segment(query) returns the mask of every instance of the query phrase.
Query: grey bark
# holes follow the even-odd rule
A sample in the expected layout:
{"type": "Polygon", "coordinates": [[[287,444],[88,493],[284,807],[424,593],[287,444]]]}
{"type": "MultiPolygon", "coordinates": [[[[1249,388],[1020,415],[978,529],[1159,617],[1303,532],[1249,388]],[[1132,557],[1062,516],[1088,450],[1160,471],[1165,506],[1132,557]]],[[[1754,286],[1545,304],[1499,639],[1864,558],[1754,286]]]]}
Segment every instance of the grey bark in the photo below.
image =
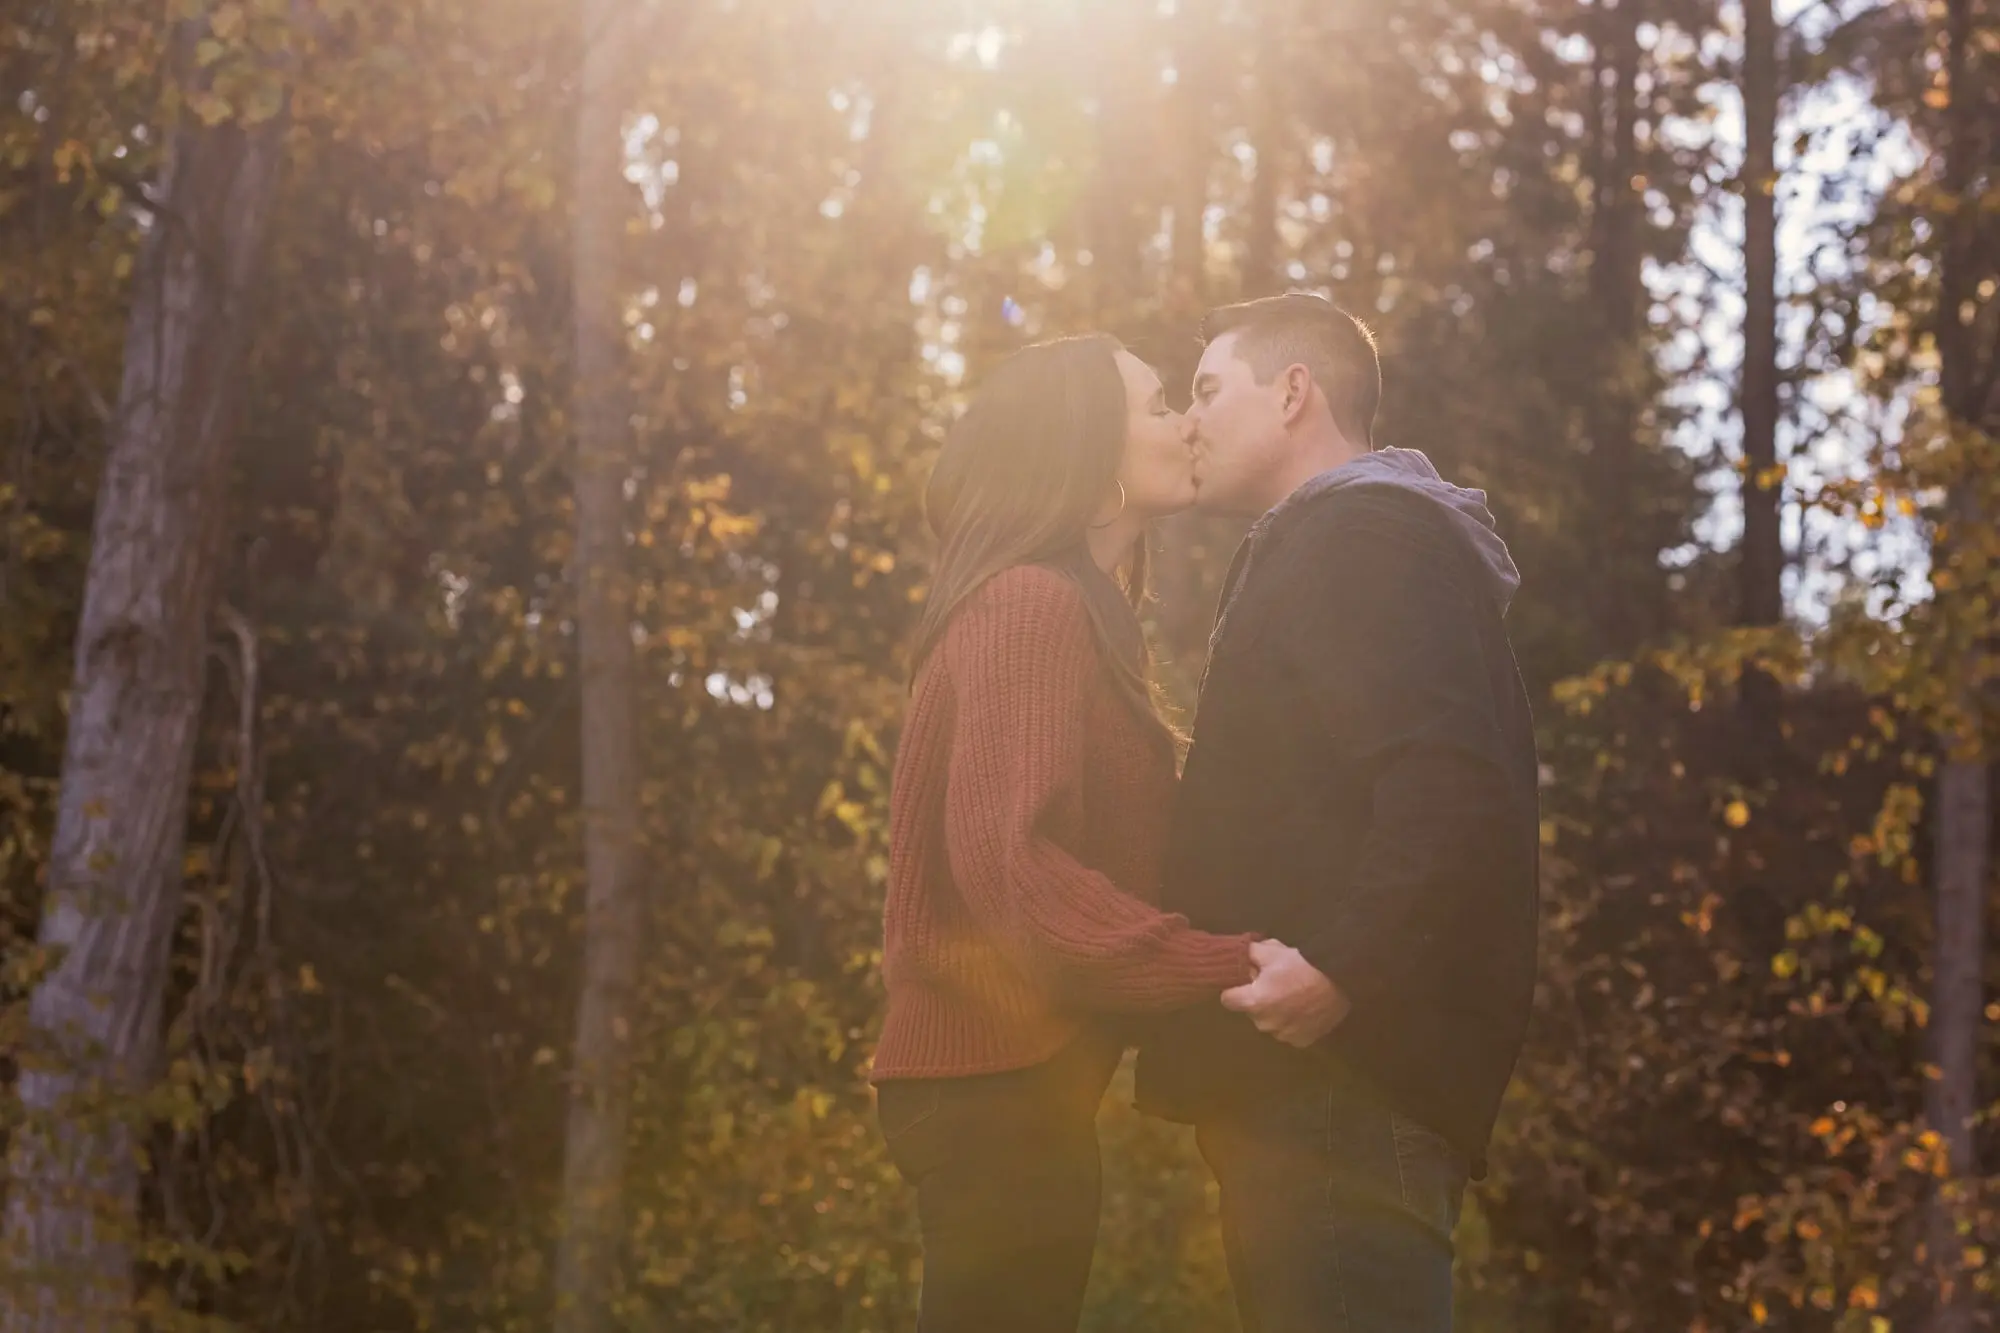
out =
{"type": "MultiPolygon", "coordinates": [[[[1178,75],[1158,152],[1174,166],[1169,290],[1164,309],[1169,329],[1185,334],[1187,342],[1161,354],[1160,374],[1169,378],[1169,396],[1187,391],[1197,354],[1192,345],[1198,322],[1208,304],[1204,215],[1210,198],[1209,175],[1217,156],[1213,125],[1216,41],[1214,0],[1181,0],[1171,23],[1173,62],[1178,75]]],[[[1191,511],[1157,523],[1158,539],[1152,577],[1159,601],[1159,624],[1167,651],[1178,660],[1205,646],[1213,598],[1204,595],[1202,574],[1215,520],[1191,511]]]]}
{"type": "Polygon", "coordinates": [[[1100,328],[1117,328],[1126,323],[1140,298],[1142,246],[1147,227],[1138,202],[1148,194],[1147,173],[1151,157],[1147,118],[1156,94],[1157,72],[1148,60],[1149,50],[1128,35],[1148,31],[1148,6],[1138,0],[1118,0],[1104,7],[1099,23],[1085,30],[1087,42],[1101,32],[1125,33],[1128,39],[1105,42],[1092,51],[1091,69],[1097,92],[1097,149],[1088,204],[1087,232],[1091,257],[1091,320],[1100,328]]]}
{"type": "Polygon", "coordinates": [[[1585,473],[1594,508],[1615,543],[1600,565],[1592,610],[1601,656],[1624,656],[1643,637],[1643,600],[1634,591],[1650,583],[1647,567],[1656,563],[1657,552],[1639,547],[1647,535],[1636,514],[1639,395],[1632,371],[1641,357],[1645,296],[1640,257],[1640,198],[1633,182],[1639,171],[1638,119],[1639,27],[1644,18],[1644,0],[1600,0],[1597,31],[1600,65],[1611,80],[1597,117],[1598,153],[1593,193],[1591,297],[1601,336],[1596,386],[1590,396],[1590,452],[1585,473]]]}
{"type": "MultiPolygon", "coordinates": [[[[210,616],[223,537],[231,442],[242,404],[251,294],[281,167],[283,115],[255,124],[179,124],[167,143],[152,219],[138,256],[118,400],[109,436],[75,652],[69,718],[40,943],[61,960],[34,990],[29,1009],[34,1048],[25,1057],[18,1090],[29,1120],[11,1147],[5,1224],[12,1269],[0,1276],[0,1326],[12,1333],[95,1333],[132,1327],[133,1263],[137,1238],[137,1098],[156,1074],[169,950],[180,903],[188,781],[202,697],[210,616]]],[[[188,87],[196,27],[185,23],[175,36],[176,66],[188,87]]]]}
{"type": "Polygon", "coordinates": [[[1170,105],[1171,140],[1162,147],[1173,155],[1174,180],[1169,309],[1191,318],[1206,306],[1205,212],[1209,201],[1209,173],[1215,157],[1213,132],[1210,122],[1213,85],[1211,49],[1214,43],[1212,0],[1182,0],[1171,27],[1177,81],[1170,105]]]}
{"type": "Polygon", "coordinates": [[[1297,11],[1291,0],[1267,0],[1261,8],[1253,75],[1255,96],[1250,130],[1257,161],[1247,209],[1247,233],[1241,282],[1243,297],[1259,297],[1283,290],[1284,276],[1279,267],[1277,213],[1281,171],[1279,165],[1288,137],[1285,93],[1287,44],[1293,37],[1297,11]]]}
{"type": "Polygon", "coordinates": [[[575,575],[578,595],[586,897],[583,970],[573,1046],[556,1270],[556,1333],[600,1333],[611,1326],[622,1247],[632,1019],[641,920],[636,679],[624,488],[631,466],[631,424],[625,375],[618,256],[623,219],[622,113],[630,57],[625,0],[586,0],[580,7],[582,58],[576,123],[573,234],[575,575]]]}
{"type": "MultiPolygon", "coordinates": [[[[1776,477],[1778,405],[1776,314],[1776,124],[1780,93],[1776,29],[1770,0],[1745,0],[1745,53],[1742,83],[1746,139],[1742,186],[1745,203],[1745,318],[1740,400],[1745,477],[1742,489],[1744,528],[1739,570],[1739,624],[1767,627],[1781,622],[1784,561],[1781,530],[1782,481],[1776,477]]],[[[1746,688],[1753,696],[1760,688],[1746,678],[1746,688]]]]}
{"type": "Polygon", "coordinates": [[[1931,1056],[1939,1074],[1927,1087],[1926,1119],[1942,1137],[1948,1156],[1948,1170],[1930,1216],[1929,1259],[1939,1277],[1930,1333],[1969,1333],[1975,1325],[1969,1287],[1972,1271],[1963,1265],[1964,1243],[1958,1235],[1953,1187],[1978,1181],[1974,1120],[1978,1107],[1977,1073],[1983,1003],[1982,974],[1986,896],[1991,882],[1989,764],[1981,753],[1950,759],[1940,770],[1936,795],[1935,940],[1930,1028],[1931,1056]]]}
{"type": "MultiPolygon", "coordinates": [[[[1968,733],[1941,738],[1944,754],[1936,788],[1935,897],[1931,1058],[1939,1074],[1927,1089],[1926,1117],[1945,1142],[1948,1170],[1932,1206],[1927,1246],[1938,1298],[1931,1314],[1930,1333],[1968,1333],[1978,1323],[1957,1222],[1956,1193],[1979,1180],[1975,1133],[1982,1020],[1985,912],[1993,878],[1990,750],[1979,730],[1980,700],[1968,695],[1959,699],[1968,733]]],[[[1988,158],[1979,133],[1978,98],[1970,85],[1974,0],[1948,0],[1946,7],[1946,86],[1950,97],[1944,130],[1942,183],[1946,214],[1935,220],[1941,245],[1935,336],[1940,362],[1940,397],[1952,428],[1972,431],[1986,424],[1979,351],[1963,312],[1976,300],[1978,216],[1974,186],[1976,168],[1988,158]]],[[[1985,520],[1976,498],[1980,477],[1965,477],[1952,498],[1949,533],[1978,535],[1985,520]]],[[[1934,557],[1950,560],[1953,541],[1939,542],[1934,557]]],[[[1968,677],[1977,667],[1977,649],[1965,661],[1968,677]]]]}

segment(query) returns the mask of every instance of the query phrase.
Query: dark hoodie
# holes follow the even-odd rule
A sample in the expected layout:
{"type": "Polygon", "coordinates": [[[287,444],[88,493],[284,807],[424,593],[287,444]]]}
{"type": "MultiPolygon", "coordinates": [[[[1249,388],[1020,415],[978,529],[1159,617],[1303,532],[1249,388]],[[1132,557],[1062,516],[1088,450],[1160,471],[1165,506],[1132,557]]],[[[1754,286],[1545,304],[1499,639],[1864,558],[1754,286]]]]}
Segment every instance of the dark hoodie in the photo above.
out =
{"type": "Polygon", "coordinates": [[[1448,1138],[1478,1168],[1525,1029],[1535,970],[1538,770],[1529,708],[1502,622],[1519,578],[1479,493],[1445,484],[1421,454],[1400,450],[1375,453],[1310,481],[1253,526],[1227,577],[1177,809],[1163,904],[1207,931],[1266,933],[1296,947],[1343,989],[1354,1009],[1318,1051],[1300,1052],[1258,1034],[1247,1019],[1208,1005],[1170,1019],[1141,1049],[1140,1105],[1176,1119],[1203,1120],[1270,1091],[1272,1082],[1314,1078],[1323,1060],[1342,1060],[1376,1082],[1399,1110],[1448,1138]]]}

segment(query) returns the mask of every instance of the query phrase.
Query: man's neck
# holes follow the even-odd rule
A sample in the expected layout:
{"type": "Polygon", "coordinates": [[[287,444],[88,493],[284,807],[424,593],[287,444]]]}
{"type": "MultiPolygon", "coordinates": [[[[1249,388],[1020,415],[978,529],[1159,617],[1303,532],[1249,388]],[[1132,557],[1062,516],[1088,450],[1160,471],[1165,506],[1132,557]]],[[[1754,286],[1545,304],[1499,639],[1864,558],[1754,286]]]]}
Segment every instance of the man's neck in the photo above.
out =
{"type": "Polygon", "coordinates": [[[1355,445],[1338,432],[1312,441],[1302,441],[1288,465],[1275,474],[1262,499],[1264,510],[1268,511],[1315,477],[1371,452],[1368,445],[1355,445]]]}

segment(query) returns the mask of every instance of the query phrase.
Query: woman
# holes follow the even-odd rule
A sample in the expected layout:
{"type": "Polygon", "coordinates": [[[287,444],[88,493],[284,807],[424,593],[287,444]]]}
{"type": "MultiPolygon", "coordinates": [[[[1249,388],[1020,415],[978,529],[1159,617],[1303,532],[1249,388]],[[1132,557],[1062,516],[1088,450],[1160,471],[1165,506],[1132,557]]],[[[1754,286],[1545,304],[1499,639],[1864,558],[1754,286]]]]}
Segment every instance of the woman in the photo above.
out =
{"type": "Polygon", "coordinates": [[[927,489],[927,514],[942,551],[918,633],[912,701],[894,773],[884,971],[889,1005],[873,1071],[881,1126],[898,1170],[916,1187],[925,1254],[921,1333],[1072,1333],[1078,1320],[1096,1238],[1100,1184],[1095,1112],[1122,1052],[1114,1017],[1216,1001],[1221,991],[1252,979],[1248,937],[1208,936],[1153,908],[1176,774],[1172,738],[1151,708],[1137,607],[1144,589],[1146,524],[1195,500],[1191,453],[1154,372],[1110,337],[1092,336],[1031,346],[1000,364],[950,434],[927,489]]]}

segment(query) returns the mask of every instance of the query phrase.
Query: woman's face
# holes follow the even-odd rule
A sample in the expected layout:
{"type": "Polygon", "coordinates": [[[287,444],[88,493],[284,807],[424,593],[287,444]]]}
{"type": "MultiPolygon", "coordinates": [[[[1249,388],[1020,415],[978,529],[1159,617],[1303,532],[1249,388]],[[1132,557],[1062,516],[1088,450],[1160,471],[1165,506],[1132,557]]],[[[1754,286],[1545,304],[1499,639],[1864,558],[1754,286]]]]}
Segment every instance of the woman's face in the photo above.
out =
{"type": "MultiPolygon", "coordinates": [[[[1126,513],[1148,520],[1176,513],[1191,507],[1197,498],[1193,453],[1184,433],[1184,417],[1167,406],[1159,378],[1145,362],[1122,348],[1114,354],[1126,389],[1127,421],[1124,449],[1118,480],[1124,489],[1126,513]]],[[[1108,504],[1115,508],[1117,501],[1115,494],[1108,504]]]]}

